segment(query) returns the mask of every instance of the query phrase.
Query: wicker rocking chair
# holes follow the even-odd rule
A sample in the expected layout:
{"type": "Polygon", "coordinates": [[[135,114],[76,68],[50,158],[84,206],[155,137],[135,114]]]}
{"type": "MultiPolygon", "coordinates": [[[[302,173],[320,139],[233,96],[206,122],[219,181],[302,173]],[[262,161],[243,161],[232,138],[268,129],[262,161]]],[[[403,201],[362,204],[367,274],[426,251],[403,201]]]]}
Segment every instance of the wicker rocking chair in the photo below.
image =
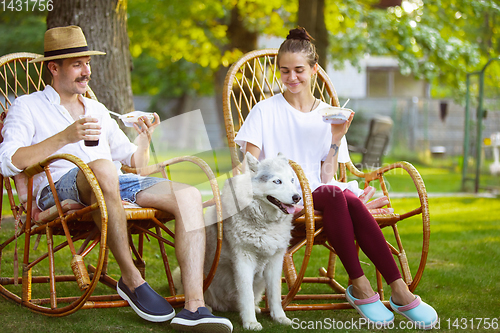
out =
{"type": "MultiPolygon", "coordinates": [[[[323,231],[321,215],[314,214],[311,191],[300,165],[290,160],[291,165],[298,177],[303,191],[304,208],[300,215],[294,219],[294,227],[291,244],[285,256],[283,269],[284,273],[283,281],[287,287],[284,292],[282,304],[285,310],[340,309],[352,307],[345,301],[345,282],[344,286],[336,280],[336,252],[327,242],[323,231]],[[327,249],[327,254],[321,254],[325,258],[326,268],[313,268],[309,271],[319,269],[319,274],[306,277],[309,260],[314,255],[313,244],[327,249]],[[330,287],[324,292],[307,293],[308,289],[306,284],[325,284],[330,287]],[[307,302],[296,302],[307,299],[307,302]],[[311,304],[319,300],[318,304],[311,304]]],[[[394,239],[387,243],[401,267],[402,276],[411,291],[415,290],[422,276],[426,262],[429,247],[430,225],[427,195],[423,181],[417,170],[408,162],[398,162],[367,173],[361,172],[350,162],[339,166],[339,181],[347,181],[347,169],[353,177],[362,178],[366,190],[371,182],[378,183],[388,201],[388,207],[392,208],[386,182],[387,173],[394,169],[399,169],[401,174],[408,174],[413,182],[420,201],[419,206],[407,212],[387,213],[387,209],[373,210],[373,214],[380,227],[391,229],[394,239]],[[411,261],[407,255],[396,223],[406,219],[421,225],[422,235],[421,251],[412,251],[411,261]]],[[[233,169],[235,173],[241,172],[240,167],[241,154],[234,140],[237,132],[244,122],[247,115],[256,103],[285,90],[279,78],[279,70],[276,65],[277,49],[264,49],[247,53],[238,61],[232,65],[226,76],[223,93],[223,109],[228,143],[230,150],[233,169]]],[[[315,96],[325,102],[334,106],[339,106],[338,98],[332,83],[324,70],[320,69],[317,74],[312,87],[315,96]]],[[[384,299],[381,276],[378,270],[375,274],[377,288],[382,300],[384,299]]]]}
{"type": "MultiPolygon", "coordinates": [[[[64,316],[83,308],[121,307],[129,305],[116,294],[116,281],[109,272],[112,266],[108,264],[106,204],[96,179],[89,167],[77,157],[66,154],[52,156],[26,169],[20,174],[11,178],[0,176],[2,187],[6,191],[15,223],[2,223],[0,233],[0,293],[5,297],[23,305],[35,312],[50,316],[64,316]],[[46,172],[51,188],[55,191],[50,171],[51,163],[62,158],[72,163],[82,171],[90,185],[97,200],[92,206],[85,207],[70,201],[57,202],[55,206],[41,213],[33,202],[33,176],[42,172],[46,172]],[[93,221],[91,212],[100,210],[102,229],[98,229],[93,221]],[[111,295],[105,287],[99,289],[99,295],[92,295],[100,282],[112,288],[111,295]]],[[[134,255],[136,265],[144,276],[145,272],[144,252],[145,248],[144,239],[154,238],[158,241],[160,258],[163,262],[170,293],[166,299],[174,306],[183,306],[185,296],[176,294],[166,247],[174,247],[174,232],[165,223],[173,219],[173,215],[151,208],[125,208],[128,223],[130,248],[134,255]]],[[[0,57],[0,105],[3,111],[2,121],[13,99],[21,95],[44,89],[45,83],[42,76],[43,63],[30,64],[28,61],[40,55],[28,53],[17,53],[0,57]]],[[[219,227],[217,251],[210,271],[204,282],[204,289],[208,287],[214,275],[222,242],[222,215],[219,190],[214,174],[206,162],[197,157],[185,156],[148,166],[141,174],[145,175],[160,173],[167,179],[165,167],[182,162],[194,163],[204,172],[210,183],[214,196],[203,205],[216,204],[219,227]]],[[[97,99],[89,87],[86,95],[90,98],[97,99]]],[[[130,168],[126,168],[125,172],[135,172],[130,168]]]]}

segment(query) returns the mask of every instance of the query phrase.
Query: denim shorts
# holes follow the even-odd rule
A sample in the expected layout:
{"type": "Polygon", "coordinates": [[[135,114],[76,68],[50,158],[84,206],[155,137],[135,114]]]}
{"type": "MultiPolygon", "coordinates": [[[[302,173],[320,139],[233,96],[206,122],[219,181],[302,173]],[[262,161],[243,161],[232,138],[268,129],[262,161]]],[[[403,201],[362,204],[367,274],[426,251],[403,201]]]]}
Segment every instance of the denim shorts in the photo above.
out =
{"type": "MultiPolygon", "coordinates": [[[[137,193],[163,181],[167,181],[167,179],[154,177],[146,177],[133,174],[125,174],[123,175],[119,175],[119,189],[122,200],[135,203],[137,193]]],[[[70,199],[83,204],[80,200],[76,183],[76,179],[79,169],[80,168],[73,168],[59,179],[55,184],[58,196],[60,201],[70,199]]],[[[38,202],[38,206],[42,211],[51,207],[56,204],[49,185],[47,185],[41,192],[38,202]]]]}

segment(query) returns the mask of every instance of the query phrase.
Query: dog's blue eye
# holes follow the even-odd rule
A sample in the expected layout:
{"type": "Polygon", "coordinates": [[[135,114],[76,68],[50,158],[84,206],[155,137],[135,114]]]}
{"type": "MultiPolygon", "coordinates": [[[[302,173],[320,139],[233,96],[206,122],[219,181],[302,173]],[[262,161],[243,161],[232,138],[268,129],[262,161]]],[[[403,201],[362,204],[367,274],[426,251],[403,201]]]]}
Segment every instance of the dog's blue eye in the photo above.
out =
{"type": "Polygon", "coordinates": [[[294,183],[294,178],[293,179],[292,177],[291,182],[294,183]]]}
{"type": "Polygon", "coordinates": [[[275,182],[273,183],[278,184],[282,184],[282,181],[279,179],[273,181],[275,182]]]}

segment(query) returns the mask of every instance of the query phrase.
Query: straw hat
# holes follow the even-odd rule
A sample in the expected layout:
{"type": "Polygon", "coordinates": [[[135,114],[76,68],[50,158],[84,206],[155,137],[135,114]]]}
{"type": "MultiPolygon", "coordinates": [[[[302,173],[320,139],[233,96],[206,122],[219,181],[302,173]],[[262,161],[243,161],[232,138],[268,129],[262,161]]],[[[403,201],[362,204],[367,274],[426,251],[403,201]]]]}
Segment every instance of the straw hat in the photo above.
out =
{"type": "Polygon", "coordinates": [[[106,52],[96,51],[90,51],[88,48],[86,39],[80,27],[76,26],[68,26],[64,27],[58,27],[50,29],[45,32],[44,43],[44,56],[36,58],[30,61],[30,63],[52,60],[86,56],[93,55],[104,55],[106,52]]]}

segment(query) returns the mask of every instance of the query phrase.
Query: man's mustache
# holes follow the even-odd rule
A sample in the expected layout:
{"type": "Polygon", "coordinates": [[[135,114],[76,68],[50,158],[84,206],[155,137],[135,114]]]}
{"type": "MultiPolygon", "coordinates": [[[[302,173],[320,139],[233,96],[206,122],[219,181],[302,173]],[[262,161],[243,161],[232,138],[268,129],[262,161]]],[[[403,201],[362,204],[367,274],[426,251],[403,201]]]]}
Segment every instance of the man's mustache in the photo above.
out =
{"type": "Polygon", "coordinates": [[[76,82],[89,81],[91,80],[90,76],[82,76],[80,77],[75,80],[76,82]]]}

